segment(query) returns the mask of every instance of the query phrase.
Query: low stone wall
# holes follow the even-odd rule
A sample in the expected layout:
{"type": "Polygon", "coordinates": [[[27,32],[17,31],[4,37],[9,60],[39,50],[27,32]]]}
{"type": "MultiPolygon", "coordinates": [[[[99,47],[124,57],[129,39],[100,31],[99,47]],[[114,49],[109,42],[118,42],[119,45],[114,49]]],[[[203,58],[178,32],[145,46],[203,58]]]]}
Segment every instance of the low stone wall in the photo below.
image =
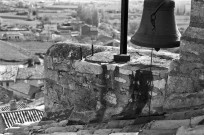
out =
{"type": "Polygon", "coordinates": [[[91,51],[90,46],[86,45],[81,45],[61,43],[53,45],[47,52],[45,59],[45,71],[46,81],[45,104],[47,115],[51,118],[50,114],[56,113],[63,110],[67,112],[73,110],[70,119],[73,120],[86,122],[101,121],[105,121],[113,119],[128,118],[133,118],[142,114],[148,114],[148,102],[150,98],[150,94],[152,93],[151,108],[151,113],[162,112],[163,105],[165,98],[165,90],[167,82],[168,72],[168,66],[172,59],[178,56],[174,54],[162,51],[153,54],[153,65],[151,68],[152,72],[150,72],[150,50],[136,50],[132,49],[128,52],[131,56],[131,61],[127,63],[113,63],[113,55],[118,53],[118,49],[102,47],[95,46],[95,52],[99,52],[90,57],[91,51]],[[82,50],[84,59],[80,60],[80,45],[82,50]],[[70,109],[74,107],[74,110],[70,109]]]}

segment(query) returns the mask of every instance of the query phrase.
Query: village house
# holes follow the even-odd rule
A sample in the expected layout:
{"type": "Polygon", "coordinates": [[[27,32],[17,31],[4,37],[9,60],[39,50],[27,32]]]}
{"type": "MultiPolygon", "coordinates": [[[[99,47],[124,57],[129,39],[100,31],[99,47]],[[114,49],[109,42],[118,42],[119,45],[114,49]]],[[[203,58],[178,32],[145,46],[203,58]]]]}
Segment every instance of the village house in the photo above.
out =
{"type": "Polygon", "coordinates": [[[17,41],[21,41],[24,40],[24,35],[22,33],[18,32],[6,32],[6,33],[2,35],[2,39],[5,40],[17,41]]]}
{"type": "Polygon", "coordinates": [[[41,86],[44,82],[44,66],[40,65],[36,65],[35,67],[25,68],[27,67],[23,68],[19,68],[18,70],[18,73],[16,77],[16,83],[27,83],[31,85],[33,85],[37,87],[41,86]]]}
{"type": "Polygon", "coordinates": [[[23,34],[24,38],[24,40],[29,41],[35,41],[36,39],[36,35],[31,31],[22,31],[21,33],[23,34]]]}
{"type": "Polygon", "coordinates": [[[52,35],[51,31],[43,30],[43,31],[39,33],[38,40],[41,41],[45,41],[43,42],[47,41],[51,41],[52,39],[52,35]]]}
{"type": "Polygon", "coordinates": [[[6,65],[4,66],[0,66],[0,85],[7,88],[12,85],[16,82],[16,78],[18,71],[19,66],[18,68],[18,66],[10,65],[6,65]]]}
{"type": "Polygon", "coordinates": [[[14,92],[14,95],[18,97],[19,98],[35,98],[35,94],[41,91],[41,88],[44,84],[44,69],[42,65],[38,65],[35,67],[28,68],[28,67],[19,68],[18,66],[13,66],[9,65],[11,66],[0,66],[2,67],[0,71],[0,85],[14,92]]]}
{"type": "Polygon", "coordinates": [[[97,37],[98,35],[98,31],[97,27],[88,25],[87,24],[83,24],[85,25],[81,26],[80,30],[81,36],[87,36],[94,37],[92,36],[97,37]]]}
{"type": "Polygon", "coordinates": [[[13,91],[13,96],[18,99],[25,99],[23,98],[28,99],[33,99],[35,98],[35,94],[40,92],[41,91],[39,87],[34,86],[27,83],[17,83],[13,85],[9,88],[13,91]]]}
{"type": "Polygon", "coordinates": [[[84,22],[82,21],[75,20],[71,19],[73,20],[69,20],[63,23],[62,26],[72,26],[74,32],[75,31],[79,31],[81,26],[84,22]]]}
{"type": "Polygon", "coordinates": [[[57,24],[44,24],[44,30],[49,31],[57,31],[57,24]]]}
{"type": "Polygon", "coordinates": [[[23,100],[16,101],[15,99],[11,98],[9,102],[5,104],[1,105],[0,106],[0,113],[3,112],[7,112],[13,110],[17,110],[15,111],[19,110],[22,110],[29,107],[26,105],[29,103],[28,100],[23,99],[23,100]]]}

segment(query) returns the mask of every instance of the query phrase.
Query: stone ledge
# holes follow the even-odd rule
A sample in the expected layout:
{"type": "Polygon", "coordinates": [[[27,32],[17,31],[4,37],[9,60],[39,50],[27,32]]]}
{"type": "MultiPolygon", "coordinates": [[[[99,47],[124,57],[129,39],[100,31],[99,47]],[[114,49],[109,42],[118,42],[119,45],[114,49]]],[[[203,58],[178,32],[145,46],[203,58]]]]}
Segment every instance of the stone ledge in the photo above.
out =
{"type": "Polygon", "coordinates": [[[204,103],[204,93],[202,90],[201,92],[191,93],[190,93],[172,94],[167,97],[164,104],[164,109],[168,110],[169,108],[169,110],[173,109],[177,109],[182,108],[187,109],[198,106],[202,106],[204,103]]]}
{"type": "Polygon", "coordinates": [[[75,61],[73,65],[73,67],[75,70],[76,71],[82,73],[97,74],[95,75],[99,74],[102,74],[103,73],[103,69],[102,69],[101,65],[97,64],[84,61],[75,61]]]}

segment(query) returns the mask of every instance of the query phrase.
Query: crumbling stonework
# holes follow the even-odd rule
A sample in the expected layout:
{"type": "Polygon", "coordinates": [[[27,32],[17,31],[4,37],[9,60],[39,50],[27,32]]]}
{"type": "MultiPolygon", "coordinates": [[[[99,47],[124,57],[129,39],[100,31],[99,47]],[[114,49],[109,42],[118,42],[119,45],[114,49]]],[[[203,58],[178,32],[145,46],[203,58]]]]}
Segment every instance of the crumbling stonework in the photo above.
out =
{"type": "Polygon", "coordinates": [[[178,56],[174,54],[170,54],[168,57],[163,51],[154,54],[154,58],[152,70],[152,74],[150,71],[150,50],[133,50],[129,52],[131,56],[131,61],[127,63],[113,63],[113,55],[119,52],[107,48],[95,46],[95,51],[100,53],[93,54],[95,55],[90,57],[91,51],[90,46],[82,45],[83,57],[86,59],[80,60],[80,46],[75,44],[60,43],[52,46],[47,52],[45,59],[45,70],[46,82],[45,101],[46,111],[48,115],[50,114],[56,113],[63,110],[67,112],[70,109],[74,107],[73,112],[70,117],[71,120],[87,122],[107,121],[108,120],[120,118],[133,118],[142,113],[144,114],[148,114],[148,103],[151,92],[152,85],[153,87],[151,105],[151,113],[162,111],[165,94],[165,87],[166,89],[168,67],[171,60],[178,56]]]}
{"type": "Polygon", "coordinates": [[[203,99],[204,77],[204,45],[203,47],[204,39],[204,16],[203,12],[204,6],[204,1],[200,0],[192,0],[190,25],[189,26],[182,37],[181,41],[180,52],[180,59],[175,60],[170,64],[167,90],[166,94],[166,98],[164,106],[165,109],[179,109],[183,108],[184,109],[198,107],[203,105],[204,103],[203,99]]]}

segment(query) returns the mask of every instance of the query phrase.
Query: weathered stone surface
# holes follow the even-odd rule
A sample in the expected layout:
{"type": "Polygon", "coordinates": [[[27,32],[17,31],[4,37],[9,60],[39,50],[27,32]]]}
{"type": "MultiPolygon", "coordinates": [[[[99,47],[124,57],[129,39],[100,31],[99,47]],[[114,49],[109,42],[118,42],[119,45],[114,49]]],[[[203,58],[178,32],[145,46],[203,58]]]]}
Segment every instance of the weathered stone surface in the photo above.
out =
{"type": "Polygon", "coordinates": [[[111,135],[138,135],[138,133],[110,133],[112,134],[108,134],[111,135]]]}
{"type": "Polygon", "coordinates": [[[111,52],[108,51],[104,52],[100,52],[93,55],[95,56],[92,56],[86,57],[86,61],[95,63],[96,62],[105,63],[109,63],[115,61],[113,59],[113,55],[114,55],[118,54],[115,52],[111,52]]]}
{"type": "Polygon", "coordinates": [[[168,120],[176,120],[189,119],[193,117],[201,116],[204,115],[204,110],[203,109],[199,109],[197,110],[190,110],[179,112],[175,112],[171,114],[168,114],[165,119],[168,120]]]}
{"type": "Polygon", "coordinates": [[[12,127],[5,130],[5,131],[9,133],[12,133],[16,135],[27,135],[29,133],[26,129],[25,131],[25,128],[19,127],[12,127]]]}
{"type": "Polygon", "coordinates": [[[153,86],[159,89],[165,89],[166,81],[167,80],[163,79],[161,80],[157,80],[153,81],[153,86]]]}
{"type": "Polygon", "coordinates": [[[66,132],[67,131],[67,127],[50,127],[46,129],[45,132],[45,133],[49,133],[60,132],[66,132]]]}
{"type": "MultiPolygon", "coordinates": [[[[57,58],[57,60],[55,61],[60,62],[62,60],[67,59],[76,60],[81,58],[80,48],[81,46],[82,53],[82,57],[85,57],[91,54],[92,53],[91,50],[91,46],[89,45],[82,44],[66,43],[58,43],[56,44],[55,44],[49,48],[46,54],[48,56],[50,56],[54,58],[57,58]]],[[[100,46],[98,46],[96,45],[94,49],[95,53],[104,51],[109,48],[108,47],[100,46]]]]}
{"type": "Polygon", "coordinates": [[[51,120],[47,121],[41,121],[37,124],[39,125],[37,126],[48,125],[52,123],[56,123],[55,122],[54,120],[51,120]]]}
{"type": "Polygon", "coordinates": [[[193,82],[191,78],[184,77],[178,76],[170,76],[168,77],[167,86],[168,84],[167,93],[165,94],[169,95],[173,93],[190,93],[194,92],[193,82]]]}
{"type": "Polygon", "coordinates": [[[61,126],[66,126],[68,122],[68,120],[63,120],[58,123],[60,127],[61,126]]]}
{"type": "Polygon", "coordinates": [[[79,130],[77,133],[77,135],[92,135],[94,132],[94,130],[79,130]]]}
{"type": "Polygon", "coordinates": [[[91,63],[84,61],[76,61],[74,64],[74,66],[75,70],[79,72],[84,73],[97,74],[95,75],[99,74],[102,74],[103,70],[102,72],[102,67],[98,64],[91,63]]]}
{"type": "Polygon", "coordinates": [[[156,130],[161,129],[165,130],[170,129],[176,129],[182,126],[188,126],[190,124],[190,120],[189,119],[187,120],[166,120],[154,121],[149,123],[150,125],[148,126],[151,126],[147,128],[156,130]]]}
{"type": "Polygon", "coordinates": [[[166,98],[164,105],[164,109],[169,109],[184,108],[190,108],[196,106],[203,105],[204,103],[204,98],[203,100],[204,92],[200,91],[202,92],[191,93],[181,94],[172,94],[166,98]]]}
{"type": "Polygon", "coordinates": [[[137,135],[172,135],[176,133],[176,130],[170,130],[166,129],[164,130],[143,130],[137,135]]]}
{"type": "Polygon", "coordinates": [[[57,117],[58,120],[60,120],[56,114],[61,111],[72,108],[74,105],[74,110],[69,119],[77,121],[83,120],[83,122],[87,123],[91,121],[108,121],[116,115],[124,114],[122,116],[135,117],[139,114],[147,102],[149,94],[147,91],[148,83],[151,79],[154,79],[153,102],[153,107],[161,107],[163,102],[164,91],[167,75],[167,68],[170,62],[174,57],[174,55],[170,53],[162,51],[154,54],[155,57],[152,69],[153,76],[150,78],[146,77],[146,72],[150,72],[149,64],[151,51],[141,50],[133,50],[129,51],[131,56],[131,62],[127,63],[107,63],[118,50],[102,52],[106,49],[99,47],[96,52],[101,52],[101,53],[96,53],[94,56],[86,57],[91,53],[88,46],[82,46],[83,56],[87,59],[80,60],[81,56],[80,51],[80,45],[62,43],[53,45],[47,52],[45,61],[46,65],[46,79],[45,102],[45,109],[48,114],[52,114],[51,118],[57,117]],[[138,83],[138,87],[134,81],[135,78],[139,81],[143,80],[138,78],[143,78],[144,83],[138,83]],[[140,77],[134,77],[139,72],[140,77]],[[141,96],[133,96],[135,95],[143,95],[141,96]],[[137,60],[133,63],[134,59],[137,60]],[[103,63],[105,58],[105,63],[103,63]]]}
{"type": "Polygon", "coordinates": [[[56,132],[51,134],[49,135],[79,135],[75,132],[56,132]]]}
{"type": "Polygon", "coordinates": [[[183,126],[178,129],[176,135],[203,135],[204,131],[204,126],[203,125],[201,126],[197,126],[193,128],[189,128],[188,126],[183,126]]]}
{"type": "Polygon", "coordinates": [[[108,123],[108,128],[122,128],[127,126],[132,125],[134,124],[135,120],[113,120],[109,122],[108,123]]]}
{"type": "MultiPolygon", "coordinates": [[[[200,51],[196,46],[198,44],[202,44],[204,40],[203,35],[204,37],[203,31],[204,33],[204,29],[200,28],[192,27],[189,26],[183,35],[184,36],[181,38],[185,39],[182,41],[186,40],[190,42],[194,42],[195,45],[191,46],[189,46],[189,47],[190,50],[194,50],[193,52],[190,53],[194,53],[195,50],[195,52],[195,54],[198,54],[199,52],[203,52],[203,50],[204,48],[201,46],[200,45],[201,49],[200,51]],[[193,49],[190,48],[194,47],[193,48],[193,49]]],[[[185,48],[181,47],[182,50],[185,50],[185,48]]]]}

